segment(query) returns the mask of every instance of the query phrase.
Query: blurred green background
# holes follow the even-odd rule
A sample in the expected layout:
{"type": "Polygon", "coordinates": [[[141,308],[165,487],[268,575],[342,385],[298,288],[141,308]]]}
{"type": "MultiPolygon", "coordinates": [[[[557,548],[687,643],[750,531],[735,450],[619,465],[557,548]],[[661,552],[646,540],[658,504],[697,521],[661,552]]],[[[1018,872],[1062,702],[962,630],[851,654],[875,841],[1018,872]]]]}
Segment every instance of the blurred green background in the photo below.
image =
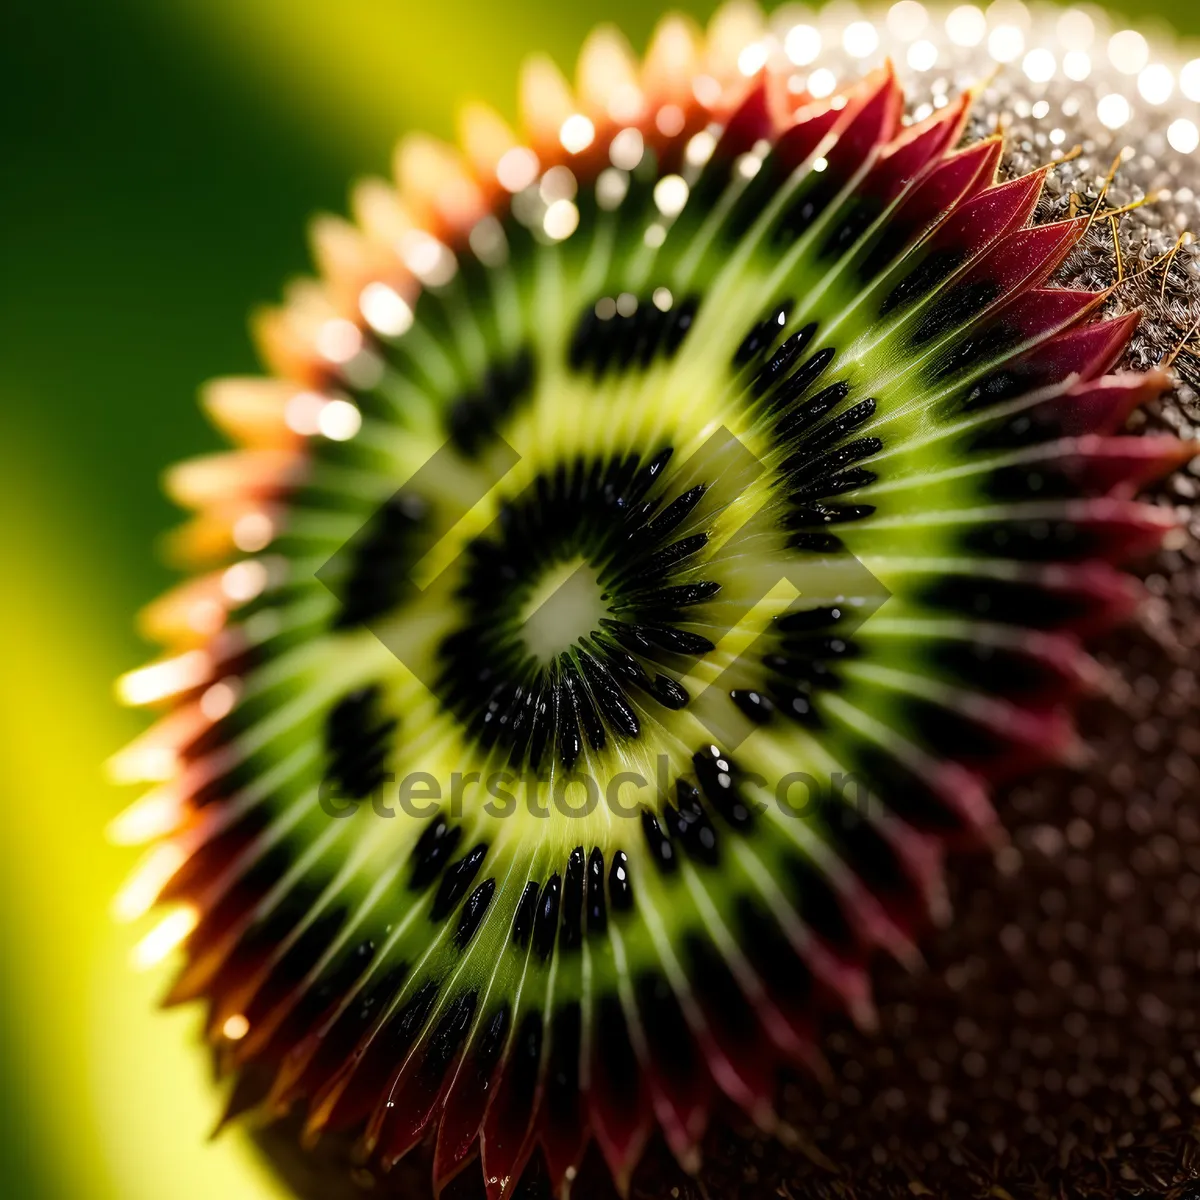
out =
{"type": "MultiPolygon", "coordinates": [[[[164,977],[129,971],[128,948],[142,929],[121,930],[108,919],[108,903],[133,856],[105,846],[102,827],[131,796],[103,783],[99,764],[144,724],[111,702],[111,679],[149,656],[132,631],[131,614],[171,581],[151,547],[176,518],[157,490],[163,465],[218,444],[194,406],[195,387],[209,376],[254,370],[245,314],[306,265],[305,221],[315,209],[343,210],[348,181],[364,172],[387,173],[394,137],[409,127],[450,135],[457,100],[477,95],[513,116],[517,65],[529,49],[545,48],[568,70],[588,28],[612,20],[642,49],[659,11],[637,0],[594,3],[374,0],[1,0],[0,27],[0,577],[0,1090],[0,1193],[25,1200],[259,1199],[276,1195],[238,1137],[204,1141],[218,1110],[193,1035],[199,1013],[150,1014],[164,977]]],[[[1147,7],[1189,32],[1200,31],[1193,0],[1161,0],[1147,7]]],[[[706,20],[713,2],[679,4],[706,20]]]]}

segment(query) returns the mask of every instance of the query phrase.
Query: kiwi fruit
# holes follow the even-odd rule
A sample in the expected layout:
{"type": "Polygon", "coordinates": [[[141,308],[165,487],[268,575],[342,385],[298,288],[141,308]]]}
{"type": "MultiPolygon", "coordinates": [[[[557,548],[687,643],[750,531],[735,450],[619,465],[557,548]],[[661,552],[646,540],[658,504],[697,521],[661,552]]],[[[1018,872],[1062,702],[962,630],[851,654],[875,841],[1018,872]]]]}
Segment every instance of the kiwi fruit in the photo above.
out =
{"type": "Polygon", "coordinates": [[[577,95],[544,59],[523,76],[524,141],[486,109],[466,111],[461,150],[417,138],[400,147],[397,186],[372,180],[354,192],[355,223],[323,218],[314,231],[321,281],[301,283],[255,326],[271,378],[217,382],[205,403],[239,449],[177,467],[167,487],[195,515],[171,543],[198,573],[147,611],[146,625],[173,653],[123,681],[126,697],[168,709],[122,760],[160,785],[117,822],[118,835],[158,841],[124,898],[131,914],[161,901],[184,958],[168,1001],[204,1000],[215,1060],[230,1089],[225,1120],[246,1119],[298,1194],[541,1194],[629,1189],[648,1149],[690,1187],[714,1113],[825,1160],[779,1112],[780,1069],[833,1087],[829,1050],[877,1027],[869,970],[876,957],[909,971],[930,928],[951,921],[944,854],[1004,843],[994,790],[1035,768],[1079,762],[1082,744],[1069,710],[1101,677],[1083,643],[1131,615],[1144,593],[1121,565],[1156,551],[1176,516],[1133,495],[1191,458],[1187,441],[1120,432],[1131,413],[1169,388],[1165,369],[1118,370],[1139,320],[1110,288],[1062,284],[1111,211],[1101,194],[1045,220],[1050,164],[1003,173],[1004,137],[981,131],[969,89],[914,117],[890,64],[830,93],[733,38],[738,8],[705,39],[682,19],[664,21],[641,65],[610,30],[584,47],[577,95]]]}

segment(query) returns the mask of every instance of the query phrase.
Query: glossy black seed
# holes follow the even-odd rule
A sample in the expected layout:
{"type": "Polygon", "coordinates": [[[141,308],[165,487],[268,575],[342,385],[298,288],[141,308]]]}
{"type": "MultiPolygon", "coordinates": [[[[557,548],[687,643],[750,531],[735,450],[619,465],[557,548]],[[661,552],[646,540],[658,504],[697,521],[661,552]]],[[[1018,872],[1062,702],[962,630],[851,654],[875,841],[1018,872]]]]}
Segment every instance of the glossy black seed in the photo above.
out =
{"type": "Polygon", "coordinates": [[[1001,322],[960,340],[954,340],[946,354],[929,370],[929,378],[937,384],[958,375],[967,372],[977,373],[983,366],[1010,355],[1024,339],[1024,335],[1020,329],[1001,322]]]}
{"type": "Polygon", "coordinates": [[[562,895],[559,943],[560,949],[565,952],[578,950],[582,943],[582,924],[585,878],[585,867],[583,847],[578,845],[570,854],[565,873],[562,895]]]}
{"type": "Polygon", "coordinates": [[[456,848],[462,836],[461,827],[449,825],[444,815],[438,813],[419,838],[411,856],[412,870],[409,887],[414,891],[420,891],[429,886],[437,877],[456,848]]]}
{"type": "Polygon", "coordinates": [[[362,799],[372,794],[386,781],[384,769],[398,723],[396,719],[385,715],[381,710],[382,690],[376,685],[350,692],[330,710],[325,723],[325,741],[329,759],[329,777],[347,798],[362,799]]]}
{"type": "Polygon", "coordinates": [[[940,249],[932,252],[909,272],[892,291],[881,305],[880,314],[884,315],[906,306],[931,291],[951,275],[966,259],[966,251],[954,249],[940,249]]]}
{"type": "Polygon", "coordinates": [[[534,925],[535,916],[537,911],[538,885],[531,881],[526,884],[514,915],[511,936],[513,944],[521,948],[527,947],[534,925]]]}
{"type": "Polygon", "coordinates": [[[685,779],[679,779],[676,783],[676,807],[667,807],[664,816],[672,837],[680,841],[689,857],[700,864],[713,867],[718,861],[717,837],[695,787],[685,779]]]}
{"type": "Polygon", "coordinates": [[[634,993],[638,1011],[649,1042],[653,1049],[656,1062],[666,1075],[677,1082],[687,1082],[694,1074],[698,1065],[695,1054],[695,1046],[679,1002],[667,981],[656,971],[646,970],[634,978],[634,993]]]}
{"type": "Polygon", "coordinates": [[[764,366],[754,381],[753,388],[757,395],[763,396],[784,379],[798,355],[804,351],[815,335],[817,328],[817,322],[811,322],[787,338],[764,366]]]}
{"type": "Polygon", "coordinates": [[[775,311],[748,332],[734,354],[734,365],[740,367],[745,365],[771,347],[787,322],[787,318],[793,303],[789,300],[781,303],[775,311]]]}
{"type": "Polygon", "coordinates": [[[626,651],[617,647],[605,644],[602,648],[603,657],[611,670],[626,682],[648,690],[652,683],[651,679],[637,659],[626,651]]]}
{"type": "Polygon", "coordinates": [[[393,1062],[400,1061],[412,1045],[426,1022],[439,991],[439,983],[429,980],[413,995],[387,1023],[381,1035],[384,1057],[393,1062]]]}
{"type": "Polygon", "coordinates": [[[587,689],[584,687],[574,663],[568,661],[563,666],[563,681],[571,693],[573,708],[589,744],[595,750],[600,750],[605,746],[607,739],[606,734],[587,689]]]}
{"type": "Polygon", "coordinates": [[[955,329],[959,329],[981,312],[1001,293],[1001,285],[994,280],[978,279],[953,287],[935,301],[921,319],[911,338],[912,346],[918,347],[955,329]]]}
{"type": "Polygon", "coordinates": [[[656,542],[667,536],[677,528],[695,508],[707,490],[707,485],[699,484],[689,489],[665,507],[646,527],[644,537],[656,542]]]}
{"type": "Polygon", "coordinates": [[[486,1020],[473,1057],[476,1079],[480,1085],[486,1086],[503,1052],[511,1023],[511,1008],[508,1000],[503,1000],[492,1016],[486,1020]]]}
{"type": "Polygon", "coordinates": [[[836,355],[836,350],[830,346],[817,352],[804,362],[793,374],[780,384],[767,403],[771,411],[777,411],[791,405],[807,392],[833,361],[836,355]]]}
{"type": "Polygon", "coordinates": [[[618,912],[629,912],[633,906],[633,897],[627,856],[624,851],[619,850],[614,852],[610,868],[608,881],[609,897],[613,909],[618,912]]]}
{"type": "Polygon", "coordinates": [[[707,533],[698,533],[679,540],[659,550],[639,558],[632,566],[623,578],[629,587],[633,588],[654,582],[668,570],[697,553],[707,544],[708,537],[707,533]]]}
{"type": "Polygon", "coordinates": [[[628,738],[638,737],[640,731],[640,724],[636,715],[626,699],[619,685],[610,673],[589,654],[580,653],[578,659],[596,704],[605,720],[619,733],[628,738]]]}
{"type": "Polygon", "coordinates": [[[660,871],[664,874],[672,874],[677,868],[678,864],[673,845],[663,830],[654,814],[643,808],[641,822],[642,830],[653,860],[660,871]]]}
{"type": "Polygon", "coordinates": [[[753,812],[741,795],[734,777],[734,769],[729,759],[715,746],[709,746],[693,754],[693,764],[701,790],[705,798],[717,811],[727,823],[736,829],[748,829],[753,823],[753,812]]]}
{"type": "Polygon", "coordinates": [[[457,905],[466,893],[486,856],[488,849],[487,844],[481,843],[471,849],[468,854],[447,868],[430,911],[430,919],[436,922],[443,920],[457,905]]]}
{"type": "Polygon", "coordinates": [[[817,729],[823,727],[823,722],[814,704],[814,698],[810,693],[800,690],[783,687],[772,687],[772,694],[777,710],[783,715],[810,729],[817,729]]]}
{"type": "Polygon", "coordinates": [[[588,858],[586,884],[586,927],[588,934],[603,933],[607,927],[607,917],[604,890],[604,860],[602,850],[594,846],[588,858]]]}
{"type": "Polygon", "coordinates": [[[429,1038],[428,1047],[421,1068],[422,1075],[430,1084],[435,1084],[443,1078],[452,1061],[458,1053],[470,1028],[478,998],[478,992],[471,990],[458,995],[450,1004],[436,1024],[429,1038]]]}
{"type": "Polygon", "coordinates": [[[420,534],[426,513],[424,504],[414,496],[401,493],[390,499],[377,511],[363,531],[354,538],[348,548],[349,566],[343,583],[338,593],[341,607],[334,621],[334,627],[342,629],[364,624],[394,609],[411,588],[408,572],[421,555],[420,534]]]}
{"type": "Polygon", "coordinates": [[[663,626],[646,626],[635,626],[635,632],[655,647],[670,653],[692,656],[705,654],[714,648],[713,643],[703,636],[675,628],[663,626]]]}
{"type": "Polygon", "coordinates": [[[664,674],[660,674],[655,677],[651,690],[651,694],[666,707],[675,710],[680,710],[687,705],[689,698],[687,691],[674,680],[664,674]]]}
{"type": "Polygon", "coordinates": [[[557,728],[557,750],[560,761],[569,772],[582,752],[582,739],[580,735],[574,695],[564,678],[558,682],[555,692],[554,724],[557,728]]]}
{"type": "Polygon", "coordinates": [[[842,380],[823,389],[810,399],[788,411],[776,424],[776,435],[782,441],[788,441],[814,426],[841,403],[849,393],[849,385],[842,380]]]}
{"type": "Polygon", "coordinates": [[[795,634],[821,631],[833,627],[845,617],[845,610],[836,606],[822,606],[784,614],[774,619],[775,628],[786,634],[795,634]]]}
{"type": "Polygon", "coordinates": [[[879,452],[884,444],[879,438],[869,437],[851,442],[816,458],[811,457],[806,451],[787,460],[781,465],[781,471],[805,481],[817,481],[825,478],[856,462],[879,452]]]}
{"type": "Polygon", "coordinates": [[[871,516],[876,510],[875,505],[863,504],[856,505],[812,503],[796,506],[781,519],[781,526],[786,529],[797,529],[806,527],[845,523],[871,516]]]}
{"type": "Polygon", "coordinates": [[[495,880],[489,878],[477,887],[466,900],[461,913],[455,939],[460,948],[465,948],[474,936],[487,911],[495,892],[495,880]]]}
{"type": "Polygon", "coordinates": [[[637,599],[637,605],[650,610],[671,610],[695,605],[710,599],[720,591],[721,585],[714,581],[699,581],[692,583],[658,589],[658,590],[640,594],[637,599]]]}
{"type": "Polygon", "coordinates": [[[549,958],[554,949],[558,925],[561,885],[560,877],[554,873],[545,885],[538,902],[533,939],[533,949],[543,961],[549,958]]]}
{"type": "Polygon", "coordinates": [[[768,723],[774,714],[775,707],[771,700],[761,692],[751,689],[733,689],[730,693],[731,698],[740,711],[752,721],[760,725],[768,723]]]}
{"type": "Polygon", "coordinates": [[[836,474],[804,481],[794,481],[796,489],[788,499],[793,504],[803,503],[808,500],[832,496],[865,487],[875,482],[877,477],[874,472],[861,468],[854,468],[836,474]]]}

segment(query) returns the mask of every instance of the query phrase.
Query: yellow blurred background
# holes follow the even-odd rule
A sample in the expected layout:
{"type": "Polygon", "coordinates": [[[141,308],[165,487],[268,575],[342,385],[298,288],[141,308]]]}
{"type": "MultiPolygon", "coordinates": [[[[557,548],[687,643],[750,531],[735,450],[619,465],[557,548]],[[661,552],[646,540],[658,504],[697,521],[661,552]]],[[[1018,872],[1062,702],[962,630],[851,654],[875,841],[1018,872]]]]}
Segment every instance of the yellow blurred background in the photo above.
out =
{"type": "MultiPolygon", "coordinates": [[[[197,385],[210,376],[254,370],[245,314],[306,265],[305,220],[316,209],[342,210],[349,180],[366,172],[387,173],[393,139],[409,127],[450,135],[457,100],[479,96],[513,117],[517,67],[526,51],[545,48],[568,70],[587,30],[600,19],[617,23],[641,50],[659,12],[635,0],[594,3],[361,0],[3,0],[0,31],[0,482],[0,813],[0,1193],[25,1200],[258,1200],[278,1194],[237,1135],[206,1141],[219,1109],[195,1035],[199,1012],[154,1013],[166,977],[133,973],[128,950],[147,927],[119,928],[109,918],[109,902],[133,858],[104,844],[103,827],[133,796],[104,782],[100,764],[144,723],[112,703],[111,679],[150,655],[133,633],[131,614],[170,581],[152,546],[176,518],[158,492],[158,472],[169,462],[217,445],[193,403],[197,385]]],[[[1200,16],[1189,0],[1160,0],[1149,8],[1198,33],[1200,16]]],[[[705,20],[716,5],[707,1],[683,6],[705,20]]]]}

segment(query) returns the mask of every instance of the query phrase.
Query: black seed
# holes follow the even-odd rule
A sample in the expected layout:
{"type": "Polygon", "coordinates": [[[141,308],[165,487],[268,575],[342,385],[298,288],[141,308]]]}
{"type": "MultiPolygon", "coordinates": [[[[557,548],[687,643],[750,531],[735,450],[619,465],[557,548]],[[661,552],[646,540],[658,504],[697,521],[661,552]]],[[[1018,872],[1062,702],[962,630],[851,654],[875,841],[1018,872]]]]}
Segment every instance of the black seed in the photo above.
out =
{"type": "Polygon", "coordinates": [[[632,588],[639,586],[643,581],[651,583],[663,575],[667,570],[699,552],[707,543],[709,536],[705,533],[698,533],[684,538],[653,553],[639,558],[624,575],[625,584],[632,588]]]}
{"type": "Polygon", "coordinates": [[[538,885],[531,881],[526,884],[514,915],[511,935],[513,944],[521,948],[527,947],[533,928],[537,909],[538,885]]]}
{"type": "Polygon", "coordinates": [[[580,665],[591,689],[591,693],[603,716],[619,733],[630,738],[637,737],[640,732],[640,724],[636,715],[625,699],[620,687],[609,672],[589,654],[580,653],[578,657],[580,665]]]}
{"type": "Polygon", "coordinates": [[[582,750],[582,741],[579,731],[573,693],[564,678],[559,682],[555,690],[555,705],[554,722],[557,727],[557,749],[560,760],[565,768],[570,772],[582,750]]]}
{"type": "Polygon", "coordinates": [[[749,331],[735,353],[734,358],[735,365],[740,367],[746,364],[769,348],[787,323],[787,318],[793,303],[789,300],[781,303],[773,313],[749,331]]]}
{"type": "Polygon", "coordinates": [[[436,922],[443,920],[457,905],[465,894],[486,856],[488,848],[486,844],[480,843],[461,859],[447,868],[430,911],[430,919],[436,922]]]}
{"type": "Polygon", "coordinates": [[[781,472],[795,476],[801,476],[806,482],[823,479],[854,463],[879,452],[884,444],[879,438],[869,437],[851,442],[814,459],[806,450],[793,456],[780,465],[781,472]]]}
{"type": "Polygon", "coordinates": [[[642,809],[642,830],[655,864],[663,874],[672,874],[678,865],[673,846],[661,827],[655,815],[648,810],[642,809]]]}
{"type": "Polygon", "coordinates": [[[693,754],[693,763],[701,790],[706,798],[728,824],[738,829],[748,828],[753,823],[753,813],[741,796],[734,778],[734,769],[729,759],[715,746],[709,746],[693,754]]]}
{"type": "Polygon", "coordinates": [[[841,473],[823,478],[815,478],[810,481],[799,483],[789,499],[791,503],[801,503],[806,500],[832,496],[865,487],[876,481],[877,475],[868,469],[853,468],[841,473]]]}
{"type": "Polygon", "coordinates": [[[637,626],[634,631],[652,645],[667,652],[690,656],[699,656],[714,649],[713,643],[700,635],[674,628],[658,626],[637,626]]]}
{"type": "Polygon", "coordinates": [[[776,435],[782,441],[787,441],[813,426],[842,402],[849,393],[849,385],[842,380],[823,389],[809,400],[786,413],[776,424],[776,435]]]}
{"type": "Polygon", "coordinates": [[[918,347],[955,329],[960,329],[985,308],[1000,294],[1001,287],[995,280],[978,279],[953,287],[935,301],[921,320],[911,338],[912,346],[918,347]]]}
{"type": "Polygon", "coordinates": [[[769,401],[769,408],[774,411],[787,407],[803,396],[829,366],[836,356],[836,349],[827,346],[814,354],[780,385],[769,401]]]}
{"type": "Polygon", "coordinates": [[[796,529],[816,525],[840,524],[864,518],[873,514],[877,510],[874,505],[865,504],[853,505],[812,503],[795,507],[782,518],[781,524],[784,529],[796,529]]]}
{"type": "Polygon", "coordinates": [[[619,850],[614,853],[610,867],[608,884],[610,901],[614,910],[621,912],[631,911],[633,904],[633,897],[627,857],[624,851],[619,850]]]}
{"type": "Polygon", "coordinates": [[[817,322],[811,322],[798,331],[789,336],[765,365],[755,380],[753,386],[757,395],[763,396],[782,380],[798,355],[802,353],[815,335],[817,328],[817,322]]]}
{"type": "Polygon", "coordinates": [[[380,712],[382,692],[378,686],[371,686],[349,693],[330,710],[325,723],[325,742],[330,757],[329,776],[349,798],[362,799],[372,794],[385,782],[384,766],[398,722],[380,712]]]}
{"type": "Polygon", "coordinates": [[[428,1017],[439,990],[439,984],[430,979],[413,995],[389,1021],[381,1036],[383,1053],[392,1063],[401,1060],[413,1044],[428,1017]]]}
{"type": "Polygon", "coordinates": [[[437,877],[463,837],[461,827],[450,827],[444,815],[439,814],[423,832],[412,853],[411,859],[413,868],[409,886],[414,891],[420,891],[429,886],[437,877]]]}
{"type": "Polygon", "coordinates": [[[511,1021],[511,1009],[508,1001],[504,1000],[499,1007],[487,1021],[479,1040],[478,1047],[473,1057],[477,1082],[483,1087],[487,1086],[492,1072],[499,1060],[505,1045],[511,1021]]]}
{"type": "Polygon", "coordinates": [[[569,857],[563,884],[559,946],[565,952],[576,950],[582,945],[582,919],[584,895],[584,876],[585,872],[583,847],[579,846],[572,851],[569,857]]]}
{"type": "Polygon", "coordinates": [[[473,891],[464,904],[455,936],[455,940],[460,948],[465,948],[475,934],[486,913],[495,893],[495,880],[488,878],[473,891]]]}
{"type": "Polygon", "coordinates": [[[710,599],[720,591],[721,585],[714,581],[701,581],[687,584],[663,588],[640,595],[635,603],[637,607],[653,610],[669,610],[692,606],[710,599]]]}
{"type": "Polygon", "coordinates": [[[565,684],[571,693],[573,710],[577,715],[590,746],[596,750],[602,749],[606,743],[606,734],[590,697],[580,678],[574,663],[568,661],[563,666],[563,676],[565,684]]]}
{"type": "Polygon", "coordinates": [[[470,1028],[479,994],[472,990],[459,995],[450,1004],[434,1028],[429,1038],[427,1051],[421,1068],[423,1076],[432,1086],[441,1081],[451,1062],[458,1052],[470,1028]]]}
{"type": "Polygon", "coordinates": [[[545,885],[539,900],[534,930],[533,943],[534,950],[543,961],[548,959],[554,948],[558,924],[561,885],[559,876],[554,873],[545,885]]]}
{"type": "Polygon", "coordinates": [[[893,290],[884,301],[880,309],[880,315],[885,315],[912,302],[931,291],[951,275],[966,258],[966,252],[954,249],[940,249],[932,252],[913,269],[893,290]]]}
{"type": "Polygon", "coordinates": [[[1029,561],[1077,560],[1089,557],[1097,551],[1099,540],[1095,532],[1071,521],[1042,519],[989,522],[964,532],[960,540],[964,548],[974,552],[1029,561]]]}
{"type": "Polygon", "coordinates": [[[774,713],[774,706],[770,699],[759,691],[750,689],[735,689],[730,692],[730,697],[737,706],[749,719],[757,724],[767,724],[774,713]]]}
{"type": "Polygon", "coordinates": [[[707,485],[700,484],[693,487],[670,503],[650,522],[641,536],[654,541],[660,540],[675,530],[695,508],[707,490],[707,485]]]}
{"type": "Polygon", "coordinates": [[[816,632],[833,627],[846,616],[843,608],[832,606],[823,606],[784,614],[774,619],[775,627],[781,632],[786,634],[816,632]]]}
{"type": "Polygon", "coordinates": [[[689,696],[685,689],[674,680],[664,674],[660,674],[655,677],[650,693],[665,706],[673,710],[679,710],[685,707],[689,700],[689,696]]]}
{"type": "Polygon", "coordinates": [[[718,862],[718,851],[716,834],[705,812],[697,789],[685,779],[679,779],[676,783],[676,808],[667,808],[665,815],[671,834],[681,842],[690,859],[711,867],[718,862]]]}
{"type": "Polygon", "coordinates": [[[1089,602],[1085,596],[1047,590],[1037,584],[998,578],[960,574],[941,576],[931,580],[918,591],[919,600],[935,609],[960,613],[1011,625],[1022,625],[1037,629],[1050,629],[1069,624],[1087,614],[1089,602]]]}
{"type": "Polygon", "coordinates": [[[820,729],[824,723],[814,705],[814,699],[811,694],[801,690],[773,688],[772,693],[777,709],[785,716],[810,729],[820,729]]]}
{"type": "Polygon", "coordinates": [[[607,918],[604,891],[604,860],[602,851],[595,846],[588,857],[586,888],[586,911],[587,915],[586,926],[588,934],[603,933],[607,927],[607,918]]]}
{"type": "Polygon", "coordinates": [[[843,799],[832,801],[825,809],[828,831],[840,856],[851,865],[857,875],[876,891],[895,892],[905,886],[905,873],[894,849],[861,812],[859,803],[843,799]]]}
{"type": "Polygon", "coordinates": [[[341,605],[333,626],[342,629],[366,623],[394,609],[410,588],[409,571],[421,555],[418,535],[425,516],[425,506],[413,496],[401,493],[393,497],[379,509],[362,532],[353,539],[349,549],[351,560],[339,597],[341,605]]]}

